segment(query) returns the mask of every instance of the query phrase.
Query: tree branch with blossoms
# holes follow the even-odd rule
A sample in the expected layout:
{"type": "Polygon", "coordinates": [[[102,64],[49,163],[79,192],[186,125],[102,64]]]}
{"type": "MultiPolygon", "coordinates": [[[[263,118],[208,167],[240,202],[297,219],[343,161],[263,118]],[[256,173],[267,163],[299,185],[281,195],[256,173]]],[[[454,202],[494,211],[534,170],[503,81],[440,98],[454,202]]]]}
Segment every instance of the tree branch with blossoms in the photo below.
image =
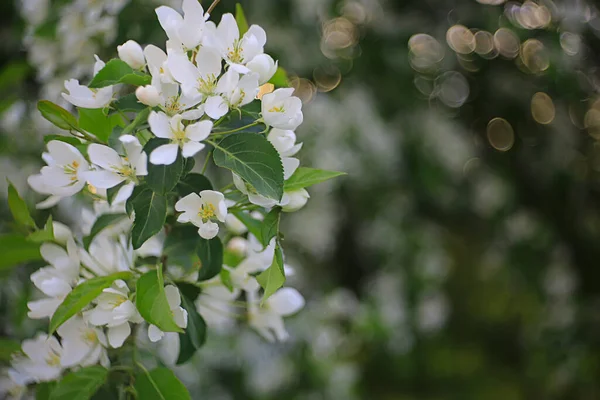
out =
{"type": "MultiPolygon", "coordinates": [[[[44,117],[67,134],[47,137],[46,166],[27,180],[35,191],[48,196],[37,208],[49,208],[80,193],[92,195],[97,214],[81,236],[51,219],[38,229],[20,195],[10,185],[9,206],[23,233],[10,240],[29,249],[31,259],[41,258],[49,264],[30,276],[43,297],[28,304],[30,319],[49,319],[49,330],[23,342],[8,374],[14,384],[24,390],[52,381],[50,399],[66,399],[76,390],[80,399],[89,399],[99,391],[117,392],[124,398],[190,398],[188,391],[168,368],[150,368],[137,358],[138,347],[168,340],[179,341],[178,365],[187,362],[205,343],[207,331],[218,320],[235,317],[241,306],[249,325],[269,341],[287,339],[283,318],[301,310],[305,301],[298,291],[285,285],[285,260],[279,228],[282,215],[304,208],[310,196],[305,188],[338,176],[342,173],[302,167],[296,155],[302,147],[294,132],[303,121],[302,104],[285,81],[272,80],[279,66],[264,50],[267,33],[257,25],[248,26],[239,4],[235,15],[225,13],[218,25],[210,20],[197,0],[183,0],[183,15],[165,5],[156,9],[157,17],[167,36],[166,52],[154,45],[143,47],[131,40],[117,47],[119,57],[105,63],[97,58],[93,78],[86,87],[74,79],[66,81],[63,96],[74,108],[76,115],[46,100],[37,106],[44,117]],[[204,175],[210,163],[229,171],[232,181],[220,191],[214,189],[213,178],[204,175]],[[262,86],[269,83],[278,88],[257,98],[262,86]],[[200,173],[196,172],[196,157],[203,152],[205,157],[200,173]],[[112,379],[123,373],[128,379],[112,379]]],[[[211,4],[208,13],[219,3],[211,4]]]]}

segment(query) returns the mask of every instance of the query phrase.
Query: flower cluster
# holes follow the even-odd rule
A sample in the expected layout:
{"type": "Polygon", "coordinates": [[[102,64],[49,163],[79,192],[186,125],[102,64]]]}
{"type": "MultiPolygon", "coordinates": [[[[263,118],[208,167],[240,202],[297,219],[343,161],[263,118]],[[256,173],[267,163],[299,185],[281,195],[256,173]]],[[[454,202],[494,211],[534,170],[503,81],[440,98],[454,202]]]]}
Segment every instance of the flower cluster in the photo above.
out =
{"type": "MultiPolygon", "coordinates": [[[[285,80],[273,78],[286,74],[265,51],[266,33],[258,25],[247,26],[243,15],[224,14],[219,24],[213,23],[197,0],[183,0],[183,15],[164,5],[155,11],[168,38],[165,51],[154,45],[143,47],[131,40],[117,47],[119,58],[104,63],[97,56],[92,80],[86,87],[76,79],[66,80],[63,98],[77,108],[79,118],[48,100],[37,104],[44,118],[71,134],[50,136],[43,159],[47,165],[27,180],[34,191],[48,196],[37,208],[51,208],[66,198],[95,205],[92,218],[81,218],[81,225],[72,230],[52,220],[39,230],[28,213],[17,192],[9,193],[10,210],[40,244],[39,254],[49,265],[33,273],[30,279],[43,296],[28,303],[30,319],[50,319],[50,332],[22,342],[22,352],[15,356],[8,375],[19,392],[28,384],[57,380],[70,368],[76,376],[82,368],[121,366],[129,359],[122,353],[107,350],[136,346],[145,337],[152,343],[174,335],[180,343],[178,363],[186,362],[204,342],[207,328],[232,327],[237,319],[243,319],[268,341],[287,339],[283,318],[301,310],[305,300],[296,289],[282,286],[293,269],[285,264],[279,229],[282,213],[300,210],[310,198],[305,188],[335,177],[341,173],[302,167],[295,156],[301,148],[294,131],[303,122],[302,104],[285,80]],[[205,173],[213,160],[215,166],[229,170],[233,181],[218,191],[205,173]],[[203,154],[203,168],[196,168],[196,157],[203,154]]],[[[131,374],[131,384],[143,384],[131,374]]]]}

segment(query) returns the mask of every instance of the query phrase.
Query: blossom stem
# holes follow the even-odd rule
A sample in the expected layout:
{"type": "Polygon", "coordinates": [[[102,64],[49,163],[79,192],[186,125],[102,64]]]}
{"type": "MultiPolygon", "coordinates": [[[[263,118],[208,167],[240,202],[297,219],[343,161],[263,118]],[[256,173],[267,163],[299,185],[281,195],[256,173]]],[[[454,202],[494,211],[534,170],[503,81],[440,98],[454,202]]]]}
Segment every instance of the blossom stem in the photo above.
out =
{"type": "Polygon", "coordinates": [[[208,166],[208,164],[212,155],[213,151],[212,149],[207,155],[202,169],[200,173],[204,175],[208,166]]]}
{"type": "Polygon", "coordinates": [[[83,130],[74,128],[76,130],[71,130],[70,133],[74,136],[85,139],[85,140],[99,144],[103,144],[103,143],[83,130]],[[78,132],[81,136],[75,134],[75,132],[78,132]]]}
{"type": "Polygon", "coordinates": [[[214,0],[213,2],[208,9],[206,13],[209,14],[211,13],[218,4],[221,1],[219,0],[214,0]]]}
{"type": "Polygon", "coordinates": [[[242,131],[246,129],[260,124],[259,120],[245,126],[228,131],[220,132],[215,132],[213,136],[213,137],[217,136],[221,136],[242,131]]]}

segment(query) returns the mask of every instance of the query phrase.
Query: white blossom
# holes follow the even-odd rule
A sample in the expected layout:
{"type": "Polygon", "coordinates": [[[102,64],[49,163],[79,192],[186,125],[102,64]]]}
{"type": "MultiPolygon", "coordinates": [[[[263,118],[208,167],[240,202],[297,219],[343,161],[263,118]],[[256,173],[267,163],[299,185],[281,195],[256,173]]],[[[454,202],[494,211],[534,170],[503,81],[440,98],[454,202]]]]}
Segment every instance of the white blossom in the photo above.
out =
{"type": "Polygon", "coordinates": [[[116,348],[121,347],[131,332],[130,322],[135,323],[141,323],[143,320],[132,301],[129,298],[129,289],[124,281],[118,280],[113,283],[111,287],[104,289],[102,294],[95,299],[96,307],[93,309],[84,313],[84,317],[91,325],[98,326],[108,326],[107,333],[108,342],[112,348],[116,348]]]}
{"type": "Polygon", "coordinates": [[[144,53],[142,48],[137,42],[132,40],[128,40],[128,41],[121,45],[117,47],[118,54],[120,59],[127,63],[130,67],[137,70],[143,68],[146,64],[144,53]]]}
{"type": "Polygon", "coordinates": [[[262,85],[266,83],[273,77],[276,72],[278,67],[278,63],[274,61],[270,55],[266,54],[259,54],[246,64],[249,70],[259,75],[259,84],[262,85]]]}
{"type": "Polygon", "coordinates": [[[258,78],[258,74],[252,73],[244,75],[240,78],[240,74],[230,68],[220,79],[215,90],[220,96],[213,96],[207,99],[205,105],[205,110],[208,116],[214,119],[218,119],[227,114],[230,109],[237,109],[253,101],[259,91],[258,78]]]}
{"type": "Polygon", "coordinates": [[[23,352],[23,356],[16,356],[12,361],[12,367],[9,373],[11,377],[19,377],[19,383],[23,384],[36,382],[37,383],[55,380],[59,378],[63,370],[61,360],[63,353],[63,348],[56,338],[52,336],[48,337],[46,334],[40,333],[33,339],[23,340],[21,347],[23,352]]]}
{"type": "Polygon", "coordinates": [[[305,306],[305,301],[301,294],[295,289],[291,288],[282,288],[267,299],[262,307],[259,307],[256,292],[251,292],[247,293],[248,299],[248,304],[249,324],[261,334],[261,336],[270,341],[284,341],[290,336],[284,327],[283,317],[293,315],[305,306]]]}
{"type": "MultiPolygon", "coordinates": [[[[86,86],[80,85],[78,80],[74,79],[66,80],[64,84],[69,94],[62,93],[63,98],[72,104],[78,107],[92,109],[105,108],[112,100],[113,92],[113,88],[112,86],[96,89],[91,89],[86,86]]],[[[97,61],[94,67],[94,75],[96,75],[99,70],[106,64],[96,57],[97,61]]]]}
{"type": "Polygon", "coordinates": [[[135,94],[140,103],[151,107],[155,107],[164,102],[160,92],[155,86],[149,85],[144,86],[137,87],[135,94]]]}
{"type": "Polygon", "coordinates": [[[248,196],[248,200],[253,204],[263,207],[268,208],[273,207],[278,205],[281,206],[286,205],[289,201],[285,193],[280,201],[258,194],[254,188],[235,173],[232,173],[233,181],[235,186],[239,191],[248,196]]]}
{"type": "Polygon", "coordinates": [[[206,146],[200,142],[209,136],[213,126],[212,121],[201,121],[184,127],[181,115],[176,115],[170,118],[165,114],[161,112],[152,112],[148,120],[151,130],[157,137],[161,138],[170,139],[171,143],[160,146],[153,150],[150,156],[150,162],[154,164],[169,165],[175,162],[179,148],[181,148],[183,157],[191,157],[203,149],[206,146]]]}
{"type": "Polygon", "coordinates": [[[307,203],[310,196],[308,192],[303,188],[297,190],[291,191],[286,191],[285,193],[288,199],[287,204],[283,205],[281,209],[285,212],[294,212],[299,210],[304,207],[307,203]]]}
{"type": "Polygon", "coordinates": [[[200,45],[203,37],[206,18],[203,8],[197,0],[183,0],[182,8],[184,14],[183,16],[176,11],[169,7],[163,6],[156,9],[156,13],[158,17],[160,24],[166,33],[169,39],[177,45],[189,50],[193,49],[200,45]]]}
{"type": "Polygon", "coordinates": [[[303,122],[302,103],[298,97],[292,96],[294,92],[294,88],[282,88],[276,90],[272,93],[266,94],[262,97],[262,116],[265,123],[269,126],[284,130],[294,130],[303,122]]]}
{"type": "Polygon", "coordinates": [[[218,224],[213,221],[217,220],[224,223],[227,215],[227,207],[223,193],[210,190],[204,190],[198,194],[192,193],[179,200],[175,205],[175,209],[182,213],[178,218],[178,222],[185,223],[190,222],[199,228],[198,234],[205,239],[212,239],[218,234],[219,228],[218,224]]]}
{"type": "Polygon", "coordinates": [[[86,366],[94,365],[100,363],[103,365],[108,365],[108,359],[105,347],[107,343],[106,337],[103,331],[88,324],[81,317],[75,316],[70,319],[58,327],[57,331],[60,336],[63,349],[60,362],[63,367],[86,366]]]}
{"type": "Polygon", "coordinates": [[[148,174],[147,167],[147,156],[137,138],[131,135],[123,135],[119,139],[123,145],[126,155],[123,157],[110,147],[93,143],[88,146],[88,155],[92,163],[99,168],[89,171],[84,175],[89,183],[98,188],[106,189],[111,188],[125,181],[130,186],[127,190],[130,194],[133,190],[133,186],[138,182],[137,176],[145,176],[148,174]]]}
{"type": "Polygon", "coordinates": [[[257,56],[264,53],[264,46],[266,43],[266,34],[263,28],[253,24],[244,35],[240,39],[240,32],[233,14],[228,13],[223,15],[218,27],[211,22],[207,23],[207,30],[210,32],[207,39],[207,44],[218,49],[225,61],[229,64],[230,68],[239,73],[246,74],[251,70],[245,65],[250,62],[257,56]]]}

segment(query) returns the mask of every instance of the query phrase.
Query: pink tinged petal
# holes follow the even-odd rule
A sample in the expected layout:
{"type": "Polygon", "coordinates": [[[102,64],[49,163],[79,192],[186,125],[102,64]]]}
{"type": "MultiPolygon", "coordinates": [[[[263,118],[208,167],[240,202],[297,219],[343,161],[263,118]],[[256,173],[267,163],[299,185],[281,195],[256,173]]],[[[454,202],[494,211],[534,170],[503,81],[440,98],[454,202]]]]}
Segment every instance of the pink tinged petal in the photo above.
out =
{"type": "Polygon", "coordinates": [[[108,328],[108,342],[112,348],[120,348],[131,333],[131,328],[128,322],[126,322],[120,325],[108,328]]]}
{"type": "Polygon", "coordinates": [[[210,134],[213,127],[213,121],[202,121],[190,125],[186,128],[185,132],[188,139],[195,141],[201,141],[206,139],[210,134]]]}
{"type": "Polygon", "coordinates": [[[156,136],[160,138],[165,138],[172,139],[173,135],[171,129],[170,122],[168,117],[165,113],[161,112],[156,112],[154,111],[150,113],[148,120],[152,133],[156,136]]]}
{"type": "Polygon", "coordinates": [[[213,119],[218,119],[226,115],[229,110],[229,108],[224,99],[220,96],[213,96],[208,98],[205,104],[205,111],[208,116],[213,119]]]}
{"type": "Polygon", "coordinates": [[[164,332],[154,325],[150,325],[148,329],[148,336],[150,341],[152,342],[156,342],[160,340],[164,337],[164,332]]]}
{"type": "Polygon", "coordinates": [[[177,144],[166,144],[154,149],[150,155],[150,163],[157,165],[169,165],[174,163],[177,157],[178,152],[178,148],[179,148],[177,144]]]}
{"type": "Polygon", "coordinates": [[[305,301],[302,295],[294,288],[282,288],[272,295],[267,301],[269,308],[278,315],[285,316],[291,315],[297,312],[304,307],[305,301]]]}
{"type": "Polygon", "coordinates": [[[204,239],[209,240],[217,236],[219,229],[219,225],[210,221],[206,223],[202,223],[198,231],[200,237],[204,239]]]}
{"type": "Polygon", "coordinates": [[[189,141],[183,145],[182,152],[182,156],[186,158],[191,157],[192,157],[204,148],[205,146],[204,144],[193,141],[189,141]]]}
{"type": "Polygon", "coordinates": [[[164,288],[168,303],[171,310],[175,310],[179,307],[181,303],[181,299],[179,291],[174,285],[168,285],[164,288]]]}
{"type": "Polygon", "coordinates": [[[126,201],[131,195],[135,187],[135,185],[132,181],[131,183],[125,185],[121,187],[117,193],[117,194],[113,200],[113,204],[120,204],[126,201]]]}
{"type": "Polygon", "coordinates": [[[126,178],[116,173],[110,171],[104,170],[97,170],[95,171],[87,171],[84,176],[87,181],[92,185],[98,188],[105,189],[111,188],[118,185],[119,183],[123,182],[126,178]]]}

